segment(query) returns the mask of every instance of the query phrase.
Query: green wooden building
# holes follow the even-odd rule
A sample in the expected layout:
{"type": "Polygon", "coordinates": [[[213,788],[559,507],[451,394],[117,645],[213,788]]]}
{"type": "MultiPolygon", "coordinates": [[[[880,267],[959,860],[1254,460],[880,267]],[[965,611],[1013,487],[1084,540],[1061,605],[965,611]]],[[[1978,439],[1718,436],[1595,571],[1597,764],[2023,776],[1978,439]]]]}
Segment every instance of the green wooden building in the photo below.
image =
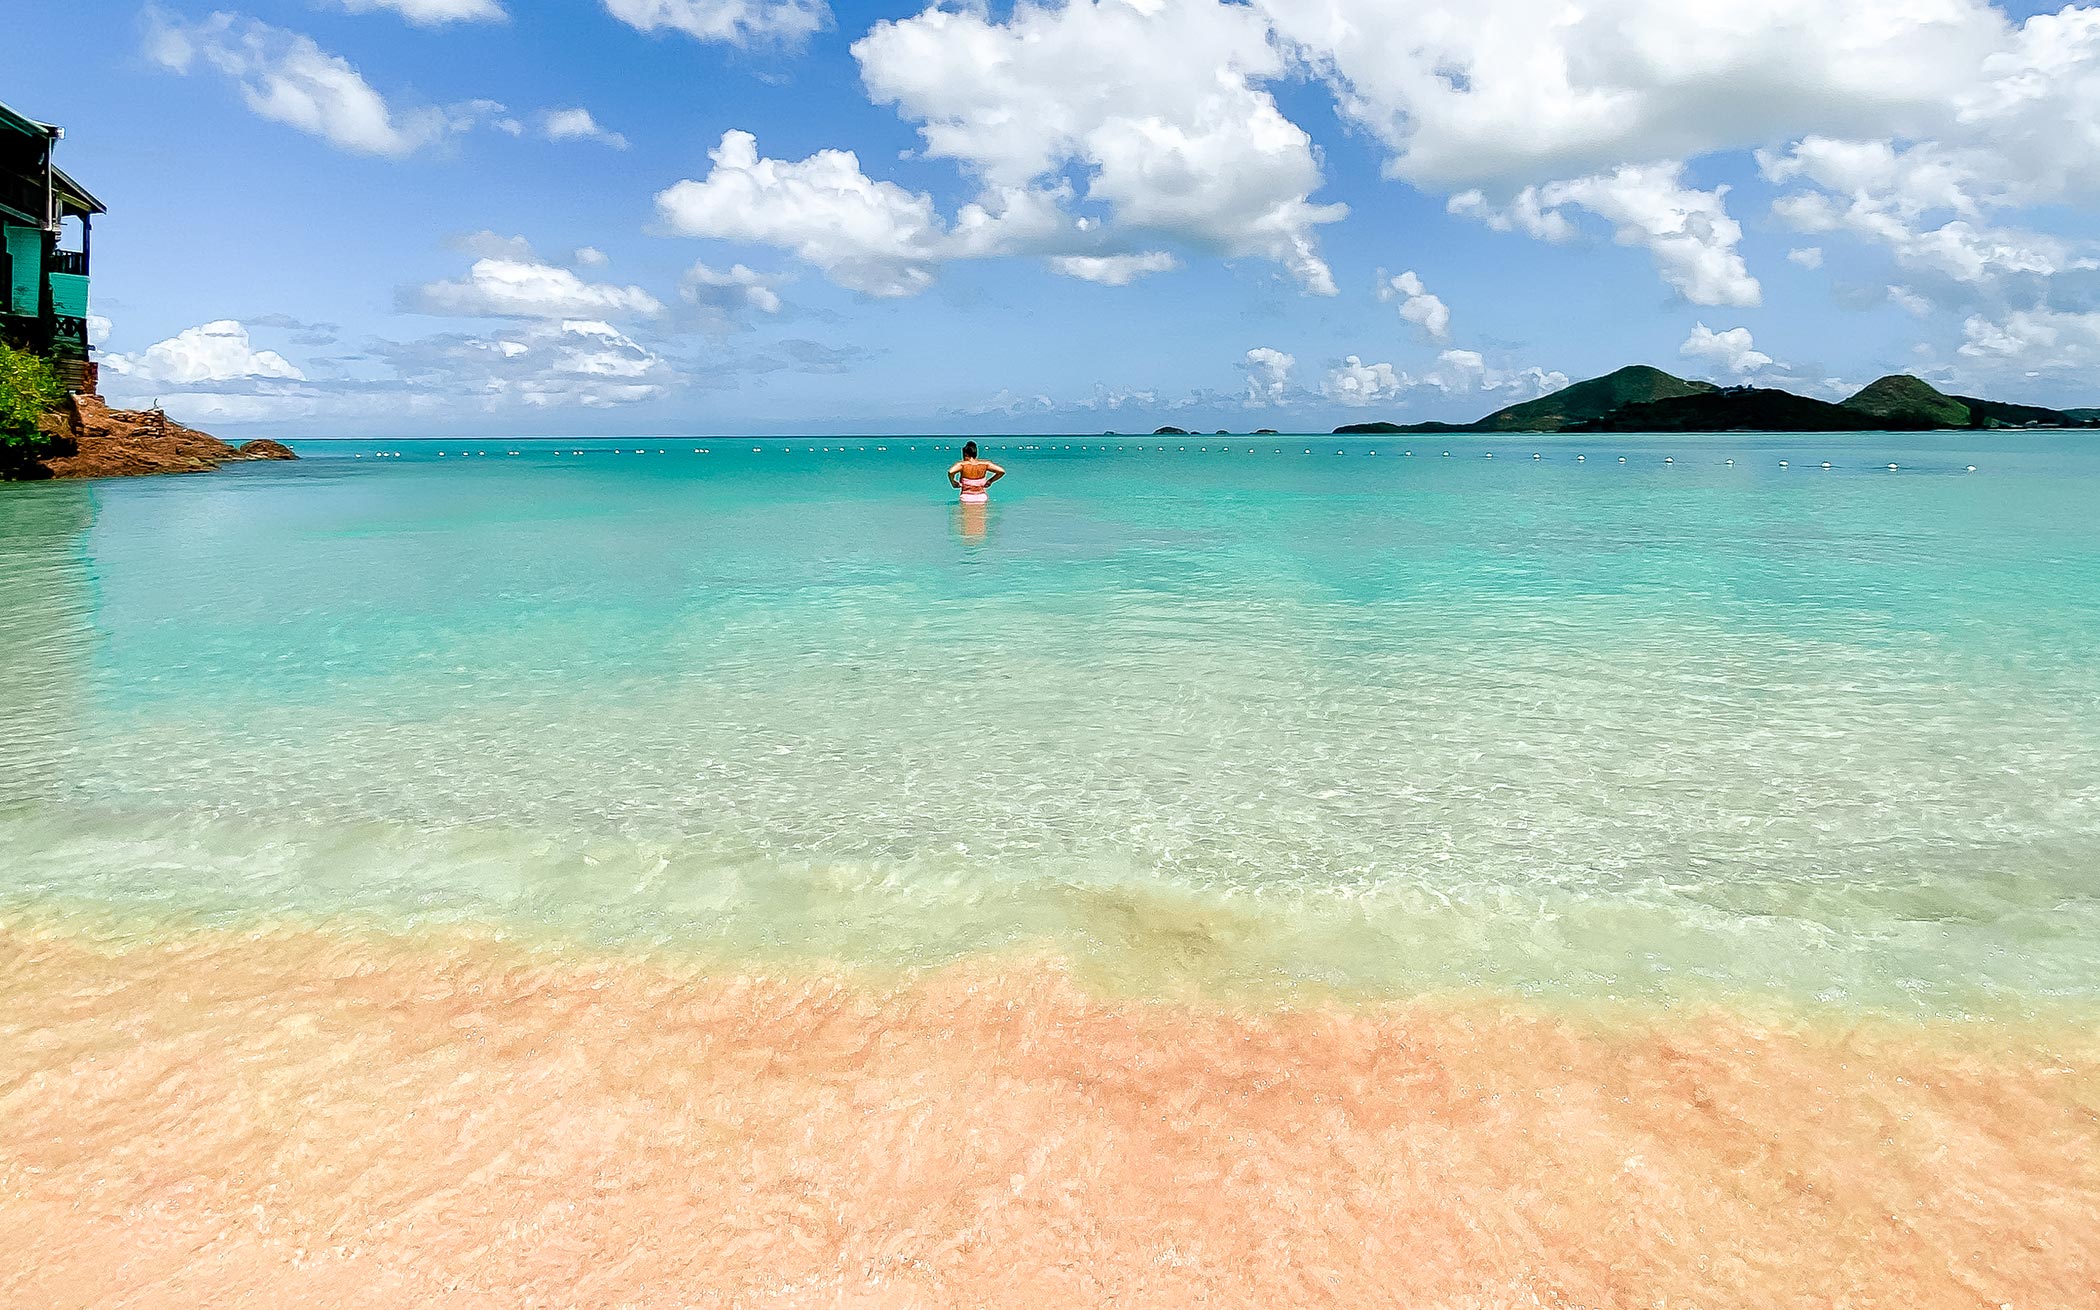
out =
{"type": "Polygon", "coordinates": [[[26,117],[0,103],[0,340],[50,356],[70,390],[93,391],[95,380],[87,333],[90,232],[92,217],[105,211],[102,204],[54,165],[53,154],[64,130],[26,117]]]}

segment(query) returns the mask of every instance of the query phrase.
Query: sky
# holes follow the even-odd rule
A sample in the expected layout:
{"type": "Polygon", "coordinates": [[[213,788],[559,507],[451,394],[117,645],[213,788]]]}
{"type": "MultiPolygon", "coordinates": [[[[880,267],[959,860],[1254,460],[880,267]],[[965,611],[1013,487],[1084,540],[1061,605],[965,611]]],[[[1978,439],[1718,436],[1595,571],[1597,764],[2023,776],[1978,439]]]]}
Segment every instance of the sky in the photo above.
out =
{"type": "Polygon", "coordinates": [[[1310,431],[1374,419],[1467,419],[1628,363],[1837,399],[1886,372],[1912,372],[1952,391],[2056,406],[2100,404],[2100,9],[1956,0],[1121,0],[920,6],[819,0],[248,0],[229,10],[187,0],[9,0],[0,102],[66,129],[59,164],[110,207],[93,232],[92,322],[106,395],[240,437],[1146,431],[1156,428],[1310,431]]]}

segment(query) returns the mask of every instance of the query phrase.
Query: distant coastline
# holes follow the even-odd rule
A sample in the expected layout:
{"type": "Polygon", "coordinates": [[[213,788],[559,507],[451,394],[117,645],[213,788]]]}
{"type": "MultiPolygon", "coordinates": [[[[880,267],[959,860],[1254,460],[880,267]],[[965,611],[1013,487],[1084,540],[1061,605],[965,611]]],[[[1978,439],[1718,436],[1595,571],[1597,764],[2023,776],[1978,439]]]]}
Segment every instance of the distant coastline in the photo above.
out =
{"type": "Polygon", "coordinates": [[[1569,386],[1538,399],[1507,407],[1469,424],[1364,422],[1334,428],[1336,435],[1376,435],[1413,433],[1796,432],[1982,430],[2041,428],[2100,428],[2100,408],[2059,410],[1943,393],[1915,375],[1895,374],[1878,379],[1842,402],[1830,403],[1774,388],[1728,387],[1679,378],[1651,366],[1635,365],[1569,386]]]}

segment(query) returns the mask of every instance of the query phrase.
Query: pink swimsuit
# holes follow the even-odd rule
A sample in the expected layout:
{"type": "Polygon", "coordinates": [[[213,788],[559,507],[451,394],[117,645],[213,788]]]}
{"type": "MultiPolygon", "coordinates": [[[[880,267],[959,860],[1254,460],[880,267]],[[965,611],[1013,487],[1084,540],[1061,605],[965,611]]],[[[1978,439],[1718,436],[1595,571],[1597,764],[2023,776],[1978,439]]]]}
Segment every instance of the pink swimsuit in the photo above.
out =
{"type": "Polygon", "coordinates": [[[981,504],[989,502],[987,489],[989,481],[988,477],[974,477],[963,476],[959,478],[960,484],[960,502],[967,504],[981,504]]]}

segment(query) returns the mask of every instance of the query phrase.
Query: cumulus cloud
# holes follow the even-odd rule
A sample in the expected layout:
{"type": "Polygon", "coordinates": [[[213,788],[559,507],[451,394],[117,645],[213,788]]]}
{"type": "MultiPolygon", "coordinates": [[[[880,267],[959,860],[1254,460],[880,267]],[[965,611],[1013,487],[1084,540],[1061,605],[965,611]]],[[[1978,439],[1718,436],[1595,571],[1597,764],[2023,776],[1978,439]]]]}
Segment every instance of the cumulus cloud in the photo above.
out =
{"type": "Polygon", "coordinates": [[[303,372],[275,351],[254,349],[246,325],[228,318],[192,327],[134,354],[112,353],[101,356],[101,367],[136,384],[171,384],[181,386],[249,379],[305,380],[303,372]]]}
{"type": "Polygon", "coordinates": [[[599,142],[618,150],[627,150],[630,144],[625,137],[598,124],[588,109],[580,107],[547,110],[541,117],[541,129],[544,136],[551,141],[587,140],[599,142]]]}
{"type": "Polygon", "coordinates": [[[1428,292],[1419,275],[1411,269],[1386,280],[1381,269],[1381,279],[1377,294],[1382,301],[1398,300],[1401,318],[1418,326],[1433,340],[1442,341],[1449,338],[1450,310],[1440,298],[1428,292]]]}
{"type": "Polygon", "coordinates": [[[1289,392],[1289,378],[1296,361],[1292,355],[1269,347],[1257,347],[1247,351],[1242,365],[1247,376],[1246,404],[1251,407],[1263,407],[1283,404],[1289,392]]]}
{"type": "Polygon", "coordinates": [[[929,9],[913,18],[880,23],[852,47],[871,97],[920,124],[928,155],[956,160],[992,194],[1017,190],[1058,192],[1067,168],[1083,176],[1083,198],[1108,210],[1103,236],[1119,231],[1161,236],[1227,256],[1277,261],[1311,294],[1334,295],[1333,275],[1317,251],[1316,228],[1344,217],[1347,207],[1310,201],[1322,178],[1311,140],[1257,84],[1287,71],[1260,14],[1249,8],[1206,0],[1073,0],[1059,9],[1022,5],[999,23],[984,9],[929,9]]]}
{"type": "Polygon", "coordinates": [[[519,324],[516,328],[487,336],[443,335],[408,344],[383,346],[379,352],[403,384],[413,389],[452,392],[483,409],[519,408],[538,410],[578,407],[601,410],[660,398],[682,380],[666,359],[602,320],[572,319],[519,324]]]}
{"type": "Polygon", "coordinates": [[[661,314],[664,307],[654,296],[638,286],[588,282],[573,271],[535,260],[526,250],[524,258],[487,256],[476,260],[462,279],[436,281],[404,289],[398,299],[403,310],[453,317],[579,318],[661,314]]]}
{"type": "Polygon", "coordinates": [[[505,21],[508,16],[502,6],[493,0],[333,0],[339,7],[351,13],[366,13],[382,10],[392,10],[410,23],[420,26],[436,26],[456,22],[489,21],[505,21]]]}
{"type": "Polygon", "coordinates": [[[1391,175],[1434,190],[1478,188],[1503,196],[1550,180],[1603,173],[1627,161],[1693,157],[1714,151],[1754,147],[1842,124],[1892,134],[1944,119],[1956,91],[1974,80],[1980,62],[2009,42],[2005,16],[1981,0],[1762,0],[1687,6],[1679,0],[1413,0],[1256,0],[1284,38],[1335,88],[1339,109],[1386,144],[1391,175]]]}
{"type": "Polygon", "coordinates": [[[1359,355],[1348,355],[1339,366],[1331,369],[1322,386],[1322,394],[1332,400],[1354,407],[1396,399],[1413,383],[1412,379],[1396,371],[1391,363],[1365,364],[1359,355]]]}
{"type": "Polygon", "coordinates": [[[726,270],[718,270],[697,261],[683,276],[680,287],[681,296],[689,303],[726,313],[748,310],[769,315],[778,314],[782,308],[775,281],[739,263],[726,270]]]}
{"type": "Polygon", "coordinates": [[[1716,333],[1703,322],[1699,322],[1679,348],[1680,355],[1739,376],[1745,376],[1773,365],[1775,361],[1771,356],[1754,348],[1752,333],[1747,328],[1737,327],[1716,333]]]}
{"type": "Polygon", "coordinates": [[[1787,256],[1789,261],[1807,269],[1816,269],[1822,266],[1824,259],[1824,253],[1820,247],[1809,246],[1790,249],[1787,256]]]}
{"type": "Polygon", "coordinates": [[[831,12],[823,0],[604,0],[607,13],[641,32],[676,31],[698,40],[744,46],[767,43],[795,45],[831,25],[831,12]]]}
{"type": "Polygon", "coordinates": [[[875,297],[894,298],[915,295],[932,284],[939,266],[946,260],[984,258],[1039,249],[1067,228],[1049,197],[1015,188],[994,198],[995,208],[977,202],[963,206],[952,225],[943,221],[929,196],[865,176],[853,151],[823,150],[799,162],[762,158],[750,132],[729,131],[709,156],[714,165],[705,179],[679,181],[655,197],[667,229],[686,236],[758,242],[790,251],[839,285],[875,297]]]}
{"type": "Polygon", "coordinates": [[[1063,275],[1108,286],[1125,286],[1145,275],[1174,270],[1179,264],[1172,254],[1160,250],[1134,254],[1097,256],[1077,255],[1052,257],[1049,262],[1052,269],[1063,275]]]}
{"type": "Polygon", "coordinates": [[[493,119],[503,108],[492,101],[472,101],[447,107],[394,108],[348,61],[322,50],[311,38],[231,14],[219,13],[193,24],[156,14],[150,19],[147,54],[163,67],[185,75],[201,65],[235,81],[247,106],[258,115],[321,138],[345,151],[391,158],[401,158],[493,119]]]}
{"type": "Polygon", "coordinates": [[[1964,359],[1991,372],[2012,372],[2031,377],[2076,378],[2086,382],[2100,366],[2100,312],[2067,312],[2035,308],[2016,310],[1998,317],[1970,316],[1963,325],[1965,339],[1958,352],[1964,359]]]}
{"type": "Polygon", "coordinates": [[[1742,229],[1725,211],[1726,185],[1703,191],[1684,184],[1682,162],[1668,162],[1622,166],[1607,173],[1527,187],[1508,204],[1496,207],[1477,189],[1453,196],[1446,207],[1453,213],[1477,218],[1499,231],[1519,230],[1544,241],[1565,242],[1577,235],[1577,226],[1563,211],[1566,206],[1586,210],[1612,223],[1618,244],[1647,248],[1664,280],[1695,305],[1757,306],[1763,293],[1738,250],[1742,229]]]}

